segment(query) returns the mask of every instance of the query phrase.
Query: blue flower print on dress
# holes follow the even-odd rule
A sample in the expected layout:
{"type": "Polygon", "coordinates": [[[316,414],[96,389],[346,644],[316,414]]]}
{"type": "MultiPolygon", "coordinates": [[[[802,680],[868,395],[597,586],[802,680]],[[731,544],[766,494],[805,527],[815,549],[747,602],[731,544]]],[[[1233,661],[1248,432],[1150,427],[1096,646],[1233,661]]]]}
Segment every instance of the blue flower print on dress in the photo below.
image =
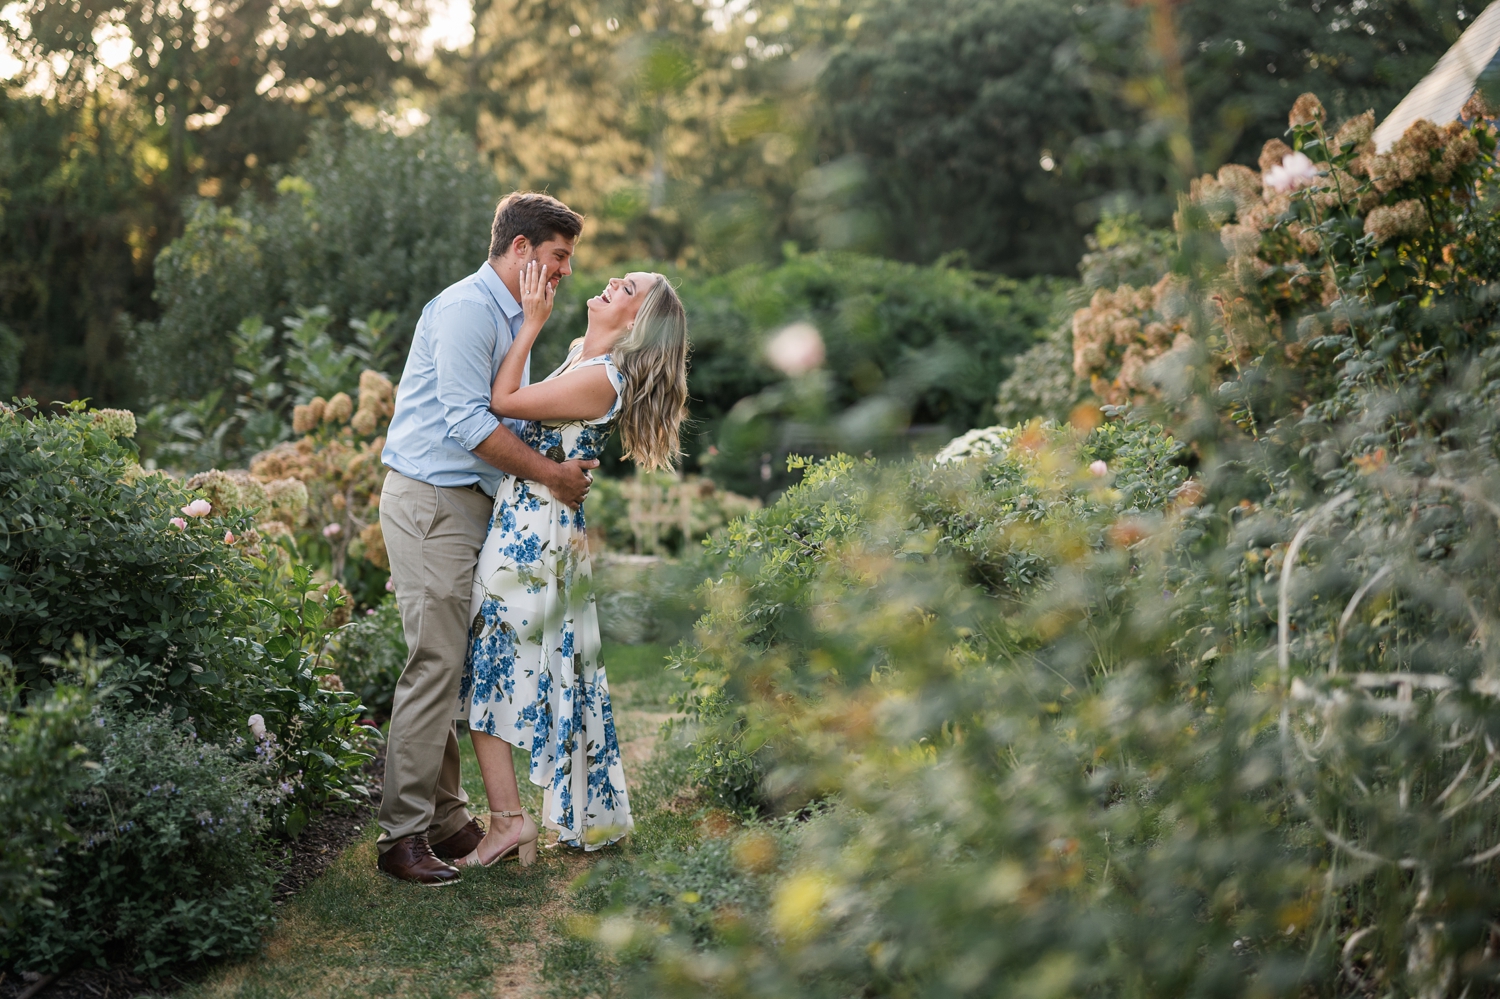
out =
{"type": "MultiPolygon", "coordinates": [[[[530,781],[546,790],[543,821],[566,844],[592,850],[618,840],[633,827],[621,758],[600,651],[596,602],[593,597],[583,507],[575,512],[554,501],[544,487],[507,475],[497,492],[488,535],[481,550],[473,585],[470,639],[460,702],[472,728],[501,738],[531,753],[530,781]]],[[[601,364],[617,390],[617,403],[599,420],[559,424],[528,423],[519,436],[531,447],[554,460],[597,458],[607,440],[619,407],[618,392],[624,381],[608,357],[583,360],[580,365],[601,364]]],[[[575,363],[577,347],[557,373],[575,363]]]]}

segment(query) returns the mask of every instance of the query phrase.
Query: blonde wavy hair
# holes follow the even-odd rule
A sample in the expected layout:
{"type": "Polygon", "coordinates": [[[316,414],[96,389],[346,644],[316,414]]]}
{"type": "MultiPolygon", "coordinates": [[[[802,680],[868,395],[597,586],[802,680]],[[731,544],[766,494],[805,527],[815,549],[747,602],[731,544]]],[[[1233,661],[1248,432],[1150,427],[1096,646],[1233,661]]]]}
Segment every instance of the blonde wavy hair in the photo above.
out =
{"type": "Polygon", "coordinates": [[[611,349],[612,360],[624,379],[620,414],[616,421],[621,434],[624,455],[649,471],[671,467],[681,454],[680,428],[686,414],[688,353],[687,318],[679,297],[665,275],[653,274],[654,281],[637,313],[633,328],[611,349]]]}

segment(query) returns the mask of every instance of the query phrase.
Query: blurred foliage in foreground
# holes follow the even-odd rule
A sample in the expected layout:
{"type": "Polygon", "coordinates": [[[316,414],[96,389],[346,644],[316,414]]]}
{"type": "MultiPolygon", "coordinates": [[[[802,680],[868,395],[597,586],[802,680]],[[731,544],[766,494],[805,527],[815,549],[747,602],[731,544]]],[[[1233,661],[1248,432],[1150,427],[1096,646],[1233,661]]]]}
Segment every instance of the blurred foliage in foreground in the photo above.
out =
{"type": "Polygon", "coordinates": [[[1494,933],[1500,849],[1500,665],[1493,637],[1500,622],[1500,325],[1490,286],[1500,275],[1500,242],[1491,217],[1493,128],[1484,120],[1455,131],[1416,126],[1389,157],[1375,158],[1364,123],[1329,129],[1310,96],[1293,111],[1293,147],[1271,147],[1263,179],[1275,192],[1204,180],[1180,209],[1173,272],[1183,339],[1140,381],[1136,403],[1096,428],[1035,426],[967,437],[935,467],[833,460],[725,539],[695,643],[679,657],[696,690],[687,704],[702,719],[699,771],[726,804],[802,816],[772,827],[758,821],[705,853],[599,875],[613,899],[590,929],[646,993],[692,995],[830,995],[1452,996],[1491,994],[1500,980],[1494,933]],[[1264,227],[1230,219],[1265,212],[1264,227]]]}

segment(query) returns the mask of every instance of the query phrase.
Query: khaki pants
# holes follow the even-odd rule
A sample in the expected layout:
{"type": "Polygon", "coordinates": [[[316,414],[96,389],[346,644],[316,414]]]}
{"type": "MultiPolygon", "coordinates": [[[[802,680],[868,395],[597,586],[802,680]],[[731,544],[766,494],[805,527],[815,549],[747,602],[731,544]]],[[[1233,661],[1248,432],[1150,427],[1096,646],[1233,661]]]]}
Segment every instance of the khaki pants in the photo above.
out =
{"type": "Polygon", "coordinates": [[[454,724],[468,640],[472,581],[493,503],[472,489],[436,487],[390,471],[385,479],[380,500],[380,519],[409,654],[395,692],[388,739],[378,847],[382,853],[398,839],[425,832],[436,843],[455,833],[471,819],[460,780],[460,753],[454,724]]]}

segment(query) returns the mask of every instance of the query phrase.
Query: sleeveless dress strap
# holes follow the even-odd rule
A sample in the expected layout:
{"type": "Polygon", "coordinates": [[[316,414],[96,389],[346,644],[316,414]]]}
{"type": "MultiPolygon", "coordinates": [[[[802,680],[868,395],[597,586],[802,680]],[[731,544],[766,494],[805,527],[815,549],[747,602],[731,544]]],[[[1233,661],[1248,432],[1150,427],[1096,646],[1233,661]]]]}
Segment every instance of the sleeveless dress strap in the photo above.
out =
{"type": "Polygon", "coordinates": [[[594,419],[581,421],[588,425],[602,425],[608,423],[617,417],[622,406],[624,379],[609,354],[606,354],[579,362],[573,370],[577,370],[590,366],[603,366],[608,377],[616,392],[615,402],[604,416],[594,419]]]}
{"type": "Polygon", "coordinates": [[[556,377],[564,372],[569,366],[577,355],[581,350],[583,345],[581,341],[572,346],[561,364],[546,377],[551,378],[556,377]]]}

